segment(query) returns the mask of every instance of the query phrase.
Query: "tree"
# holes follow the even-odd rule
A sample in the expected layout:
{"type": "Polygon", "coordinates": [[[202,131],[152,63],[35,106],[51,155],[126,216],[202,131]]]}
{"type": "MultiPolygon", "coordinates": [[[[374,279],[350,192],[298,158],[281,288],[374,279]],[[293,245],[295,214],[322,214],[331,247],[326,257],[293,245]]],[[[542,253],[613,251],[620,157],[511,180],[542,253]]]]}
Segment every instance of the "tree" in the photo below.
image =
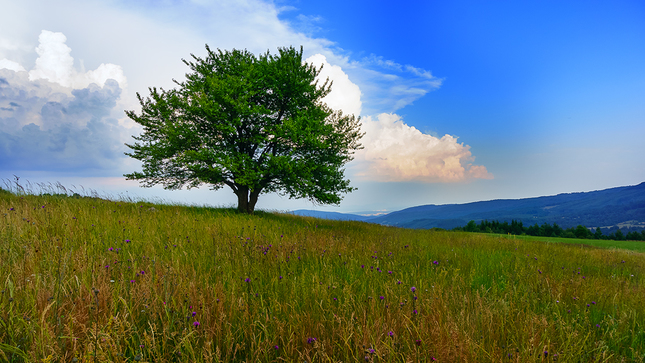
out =
{"type": "Polygon", "coordinates": [[[625,237],[626,240],[631,241],[636,241],[640,239],[640,233],[639,233],[635,231],[629,231],[625,237]]]}
{"type": "Polygon", "coordinates": [[[316,78],[322,69],[303,63],[303,49],[280,48],[275,56],[268,53],[257,56],[245,50],[213,51],[206,45],[207,54],[204,59],[192,55],[192,61],[182,60],[191,69],[184,82],[175,82],[179,88],[168,90],[150,88],[150,97],[144,98],[137,94],[142,109],[140,114],[128,110],[127,115],[143,127],[143,132],[132,145],[125,144],[134,151],[125,154],[143,162],[143,171],[124,175],[130,180],[139,180],[146,188],[160,183],[167,189],[193,188],[205,184],[215,190],[227,185],[238,196],[238,211],[252,213],[261,193],[277,192],[292,198],[307,198],[317,204],[339,204],[342,194],[355,190],[344,177],[344,165],[353,159],[354,152],[362,147],[359,142],[362,135],[358,118],[329,108],[321,99],[331,91],[331,81],[319,82],[316,78]]]}
{"type": "Polygon", "coordinates": [[[597,239],[602,239],[603,235],[603,234],[600,227],[596,227],[594,234],[594,238],[597,239]]]}
{"type": "Polygon", "coordinates": [[[575,236],[580,239],[586,239],[590,237],[591,236],[591,232],[584,226],[582,225],[578,225],[575,230],[575,236]]]}
{"type": "MultiPolygon", "coordinates": [[[[464,229],[467,232],[479,232],[480,230],[480,229],[476,224],[474,220],[470,220],[467,224],[464,229]]],[[[482,222],[483,224],[483,221],[482,222]]]]}
{"type": "Polygon", "coordinates": [[[534,225],[529,227],[527,231],[527,234],[533,236],[538,236],[539,234],[540,228],[536,222],[534,225]]]}

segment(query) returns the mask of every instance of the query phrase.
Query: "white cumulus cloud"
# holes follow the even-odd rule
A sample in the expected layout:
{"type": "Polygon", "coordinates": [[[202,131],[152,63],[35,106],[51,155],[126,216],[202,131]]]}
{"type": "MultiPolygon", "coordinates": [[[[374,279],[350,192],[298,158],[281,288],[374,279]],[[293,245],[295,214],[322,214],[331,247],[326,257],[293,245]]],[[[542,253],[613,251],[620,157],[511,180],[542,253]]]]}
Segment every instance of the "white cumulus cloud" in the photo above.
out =
{"type": "Polygon", "coordinates": [[[0,69],[6,69],[14,71],[14,72],[25,71],[24,67],[18,63],[7,59],[1,59],[0,62],[0,69]]]}
{"type": "MultiPolygon", "coordinates": [[[[474,160],[469,146],[458,142],[456,137],[448,135],[438,138],[424,133],[412,126],[406,124],[399,115],[391,113],[382,113],[375,117],[369,116],[362,118],[362,131],[366,133],[361,141],[365,149],[358,151],[352,168],[361,179],[377,181],[457,182],[474,179],[492,179],[493,177],[484,166],[472,164],[474,160]]],[[[328,78],[333,82],[332,91],[323,100],[333,109],[340,109],[345,113],[360,115],[362,107],[361,90],[338,65],[331,65],[323,54],[315,54],[304,61],[323,68],[319,76],[319,82],[328,78]]],[[[413,69],[419,74],[439,86],[440,82],[429,73],[418,69],[413,69]]],[[[388,68],[407,68],[392,62],[388,68]]],[[[411,92],[405,86],[403,92],[411,92]]]]}
{"type": "Polygon", "coordinates": [[[438,182],[458,182],[473,179],[492,179],[493,177],[484,166],[473,165],[474,158],[471,153],[469,146],[458,142],[456,137],[447,134],[440,138],[425,134],[414,127],[407,125],[398,115],[383,113],[374,118],[369,116],[362,119],[362,129],[365,133],[362,142],[364,149],[359,151],[356,156],[356,175],[364,179],[390,182],[403,181],[438,182]]]}
{"type": "Polygon", "coordinates": [[[102,64],[95,70],[84,72],[78,72],[74,67],[74,59],[71,55],[71,49],[65,43],[67,39],[64,33],[42,30],[39,39],[39,45],[36,49],[38,56],[36,63],[36,67],[29,72],[29,79],[32,81],[40,79],[44,79],[70,88],[84,88],[94,83],[102,87],[108,79],[112,79],[118,82],[121,88],[126,88],[126,79],[120,66],[112,64],[102,64]]]}
{"type": "Polygon", "coordinates": [[[346,114],[352,114],[356,116],[360,115],[362,110],[361,91],[359,87],[349,79],[348,75],[342,70],[340,66],[329,64],[325,56],[321,54],[316,54],[304,60],[307,63],[311,63],[318,68],[322,65],[322,69],[317,79],[320,85],[328,78],[332,82],[332,90],[323,100],[328,106],[335,110],[341,109],[346,114]]]}

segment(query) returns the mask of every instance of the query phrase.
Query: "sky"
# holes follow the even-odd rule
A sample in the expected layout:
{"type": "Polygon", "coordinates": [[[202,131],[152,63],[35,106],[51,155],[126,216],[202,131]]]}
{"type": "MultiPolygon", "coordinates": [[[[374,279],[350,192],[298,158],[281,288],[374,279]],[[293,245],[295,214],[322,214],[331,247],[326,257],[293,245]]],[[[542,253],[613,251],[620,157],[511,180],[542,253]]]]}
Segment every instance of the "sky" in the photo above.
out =
{"type": "Polygon", "coordinates": [[[334,81],[332,92],[325,101],[333,108],[360,116],[364,147],[346,167],[345,173],[357,190],[345,196],[339,206],[322,206],[273,194],[262,195],[256,208],[280,211],[310,209],[358,213],[394,211],[417,205],[459,203],[496,199],[511,199],[596,190],[645,182],[645,4],[641,1],[405,1],[401,2],[266,0],[194,0],[16,1],[0,0],[0,153],[0,187],[19,176],[22,183],[60,183],[74,190],[93,190],[105,196],[213,206],[233,206],[237,199],[230,189],[213,191],[206,187],[171,192],[160,187],[142,188],[134,181],[126,181],[123,174],[141,170],[141,165],[124,154],[141,128],[124,114],[124,110],[140,110],[135,94],[148,95],[148,87],[172,88],[188,70],[181,59],[205,55],[205,44],[222,50],[245,49],[257,54],[288,46],[303,47],[306,62],[324,66],[322,75],[334,81]]]}

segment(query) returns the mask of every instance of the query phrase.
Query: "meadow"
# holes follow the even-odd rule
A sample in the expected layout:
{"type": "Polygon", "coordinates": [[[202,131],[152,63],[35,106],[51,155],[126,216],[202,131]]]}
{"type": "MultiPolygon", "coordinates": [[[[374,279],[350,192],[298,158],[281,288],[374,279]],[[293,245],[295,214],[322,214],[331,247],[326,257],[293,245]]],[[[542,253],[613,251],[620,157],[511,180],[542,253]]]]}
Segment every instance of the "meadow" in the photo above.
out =
{"type": "Polygon", "coordinates": [[[277,213],[239,214],[233,210],[58,195],[38,195],[0,190],[0,362],[349,362],[642,362],[645,358],[645,258],[641,252],[473,233],[400,229],[358,222],[329,221],[277,213]]]}

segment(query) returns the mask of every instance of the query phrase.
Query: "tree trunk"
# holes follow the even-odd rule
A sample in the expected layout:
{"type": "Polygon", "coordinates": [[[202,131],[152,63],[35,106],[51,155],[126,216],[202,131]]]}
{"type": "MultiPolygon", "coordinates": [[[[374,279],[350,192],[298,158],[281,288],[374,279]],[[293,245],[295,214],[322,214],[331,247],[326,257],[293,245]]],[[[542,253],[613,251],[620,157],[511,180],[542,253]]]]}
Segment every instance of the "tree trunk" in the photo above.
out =
{"type": "Polygon", "coordinates": [[[248,205],[249,212],[251,215],[254,211],[255,206],[257,202],[260,193],[260,189],[256,190],[252,190],[250,193],[250,199],[248,205]]]}
{"type": "Polygon", "coordinates": [[[248,197],[248,191],[249,193],[248,187],[244,186],[237,186],[237,190],[235,192],[238,198],[238,206],[237,208],[239,212],[244,213],[248,213],[248,206],[249,202],[248,197]]]}
{"type": "Polygon", "coordinates": [[[246,186],[239,186],[238,184],[236,193],[238,200],[238,206],[237,208],[239,212],[250,214],[253,214],[255,206],[257,202],[259,196],[260,190],[251,190],[246,186]]]}

